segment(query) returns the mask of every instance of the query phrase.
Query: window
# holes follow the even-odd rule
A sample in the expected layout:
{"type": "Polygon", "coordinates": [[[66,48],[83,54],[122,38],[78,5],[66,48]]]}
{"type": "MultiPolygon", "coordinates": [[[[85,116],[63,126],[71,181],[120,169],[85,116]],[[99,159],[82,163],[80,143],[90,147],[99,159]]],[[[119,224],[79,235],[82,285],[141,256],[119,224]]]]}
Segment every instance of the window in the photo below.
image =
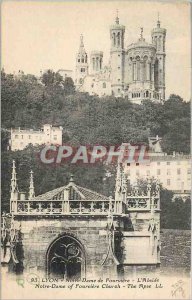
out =
{"type": "Polygon", "coordinates": [[[55,135],[53,136],[54,140],[57,140],[57,135],[55,135]]]}
{"type": "Polygon", "coordinates": [[[120,66],[118,66],[118,69],[120,69],[120,66]]]}
{"type": "Polygon", "coordinates": [[[181,173],[181,169],[177,169],[177,175],[180,175],[181,173]]]}
{"type": "Polygon", "coordinates": [[[118,82],[120,82],[120,79],[118,79],[118,82]]]}
{"type": "Polygon", "coordinates": [[[28,138],[31,139],[31,136],[29,134],[28,138]]]}
{"type": "Polygon", "coordinates": [[[170,183],[171,183],[169,178],[168,180],[167,178],[167,186],[168,184],[170,187],[170,183]]]}
{"type": "Polygon", "coordinates": [[[94,83],[92,83],[91,87],[93,88],[94,87],[94,83]]]}
{"type": "Polygon", "coordinates": [[[167,169],[167,175],[170,175],[171,174],[170,169],[167,169]]]}
{"type": "Polygon", "coordinates": [[[81,71],[82,73],[85,72],[85,68],[81,68],[81,71]]]}
{"type": "Polygon", "coordinates": [[[127,166],[130,166],[130,163],[127,163],[127,166]]]}
{"type": "Polygon", "coordinates": [[[136,163],[136,166],[139,166],[139,163],[136,163]]]}
{"type": "Polygon", "coordinates": [[[118,93],[120,93],[120,91],[122,90],[118,89],[118,93]]]}
{"type": "Polygon", "coordinates": [[[191,174],[191,169],[189,168],[188,167],[187,174],[191,174]]]}
{"type": "Polygon", "coordinates": [[[18,137],[18,135],[15,135],[15,139],[19,138],[18,137]]]}
{"type": "Polygon", "coordinates": [[[159,169],[157,169],[157,175],[160,175],[161,174],[161,170],[159,169]]]}
{"type": "Polygon", "coordinates": [[[22,140],[23,139],[23,135],[21,135],[22,140]]]}
{"type": "Polygon", "coordinates": [[[106,83],[104,82],[103,84],[103,88],[106,88],[106,83]]]}
{"type": "Polygon", "coordinates": [[[170,162],[167,162],[167,165],[170,165],[170,162]]]}

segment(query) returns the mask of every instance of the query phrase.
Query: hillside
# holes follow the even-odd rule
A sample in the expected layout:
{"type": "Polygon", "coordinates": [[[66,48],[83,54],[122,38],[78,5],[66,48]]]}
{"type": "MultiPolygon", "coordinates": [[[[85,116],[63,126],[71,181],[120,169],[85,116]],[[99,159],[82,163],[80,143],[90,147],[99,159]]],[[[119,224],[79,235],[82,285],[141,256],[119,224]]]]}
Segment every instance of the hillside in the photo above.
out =
{"type": "MultiPolygon", "coordinates": [[[[19,187],[20,191],[28,192],[29,182],[29,174],[31,167],[34,172],[35,189],[36,195],[66,184],[72,172],[77,183],[104,194],[113,196],[115,179],[115,166],[109,166],[109,170],[112,176],[107,176],[106,169],[102,164],[93,166],[64,164],[54,167],[41,164],[37,157],[39,149],[31,146],[24,150],[15,152],[7,151],[8,131],[11,127],[39,128],[46,123],[63,126],[63,142],[74,145],[89,144],[117,145],[123,142],[146,143],[148,137],[158,135],[163,137],[163,149],[168,153],[175,151],[188,154],[190,150],[190,103],[186,102],[177,95],[171,95],[164,105],[152,103],[146,100],[142,105],[133,104],[126,99],[110,97],[100,98],[83,93],[76,93],[72,80],[67,77],[64,82],[62,77],[50,71],[43,75],[41,82],[34,75],[23,75],[18,77],[2,72],[2,189],[2,211],[9,211],[10,184],[12,160],[16,159],[19,187]]],[[[184,203],[179,199],[172,203],[172,193],[162,189],[161,216],[161,223],[163,228],[171,228],[190,229],[190,199],[184,203]]]]}

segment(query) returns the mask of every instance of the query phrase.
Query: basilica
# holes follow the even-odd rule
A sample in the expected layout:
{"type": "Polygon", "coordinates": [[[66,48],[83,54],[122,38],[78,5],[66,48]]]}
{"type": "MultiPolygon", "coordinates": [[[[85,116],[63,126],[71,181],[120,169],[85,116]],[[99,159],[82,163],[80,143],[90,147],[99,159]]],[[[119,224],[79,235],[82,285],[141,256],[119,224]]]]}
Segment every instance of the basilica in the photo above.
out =
{"type": "Polygon", "coordinates": [[[114,23],[110,28],[110,38],[111,44],[109,65],[103,66],[103,51],[92,51],[89,58],[84,46],[83,36],[80,37],[80,46],[76,58],[75,86],[81,92],[87,92],[91,95],[97,95],[100,97],[109,95],[113,95],[116,97],[124,97],[128,99],[132,102],[140,104],[145,99],[157,102],[163,102],[165,99],[165,58],[166,56],[165,49],[166,29],[162,28],[159,19],[158,19],[156,28],[152,29],[151,35],[152,39],[150,43],[147,42],[143,36],[143,28],[141,28],[141,33],[139,39],[127,47],[124,46],[125,34],[125,26],[120,23],[118,15],[117,15],[114,23]]]}

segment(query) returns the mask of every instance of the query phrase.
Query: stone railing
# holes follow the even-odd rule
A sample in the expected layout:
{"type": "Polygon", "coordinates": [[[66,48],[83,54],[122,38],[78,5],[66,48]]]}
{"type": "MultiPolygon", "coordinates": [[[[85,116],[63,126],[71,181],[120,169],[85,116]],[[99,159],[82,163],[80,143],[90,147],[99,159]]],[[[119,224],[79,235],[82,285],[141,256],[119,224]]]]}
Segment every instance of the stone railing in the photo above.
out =
{"type": "Polygon", "coordinates": [[[127,199],[127,207],[129,211],[151,210],[159,210],[160,208],[160,202],[158,197],[150,197],[152,198],[145,196],[128,196],[127,199]]]}
{"type": "Polygon", "coordinates": [[[115,202],[114,200],[110,201],[93,200],[79,201],[71,200],[67,201],[61,200],[44,200],[38,201],[22,200],[18,200],[15,204],[14,211],[14,215],[109,215],[110,213],[115,214],[122,214],[124,210],[124,205],[121,201],[115,202]]]}

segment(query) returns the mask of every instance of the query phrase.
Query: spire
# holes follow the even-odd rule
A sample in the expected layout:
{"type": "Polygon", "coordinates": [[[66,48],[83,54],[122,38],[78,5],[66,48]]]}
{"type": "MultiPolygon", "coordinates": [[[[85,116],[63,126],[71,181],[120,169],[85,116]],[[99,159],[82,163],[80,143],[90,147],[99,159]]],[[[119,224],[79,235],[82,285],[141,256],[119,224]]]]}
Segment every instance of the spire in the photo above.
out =
{"type": "Polygon", "coordinates": [[[140,27],[141,33],[140,31],[140,36],[139,41],[145,41],[145,39],[143,37],[143,27],[140,27]]]}
{"type": "Polygon", "coordinates": [[[119,18],[118,13],[119,13],[117,8],[116,12],[116,16],[115,23],[118,24],[119,24],[119,18]]]}
{"type": "Polygon", "coordinates": [[[141,29],[140,38],[143,39],[143,27],[139,28],[141,29]]]}
{"type": "Polygon", "coordinates": [[[158,13],[157,26],[157,28],[160,28],[160,24],[159,15],[159,11],[158,13]]]}
{"type": "Polygon", "coordinates": [[[84,44],[83,36],[81,33],[80,37],[80,41],[79,52],[80,54],[85,53],[85,49],[84,44]]]}
{"type": "Polygon", "coordinates": [[[127,193],[127,180],[124,170],[122,172],[122,191],[123,193],[127,193]]]}
{"type": "Polygon", "coordinates": [[[78,54],[77,52],[78,57],[81,56],[85,57],[87,55],[85,50],[83,36],[81,33],[80,37],[80,41],[79,48],[78,54]]]}
{"type": "Polygon", "coordinates": [[[122,178],[121,171],[121,167],[119,163],[118,162],[117,169],[116,180],[115,193],[119,193],[121,190],[121,176],[122,178]]]}
{"type": "Polygon", "coordinates": [[[83,36],[81,33],[80,38],[80,47],[84,47],[83,36]]]}
{"type": "Polygon", "coordinates": [[[33,176],[33,172],[31,169],[30,174],[30,179],[29,194],[29,199],[31,199],[35,197],[34,185],[33,176]]]}
{"type": "Polygon", "coordinates": [[[13,160],[12,168],[12,172],[11,185],[11,193],[19,192],[18,191],[17,179],[16,174],[17,174],[16,171],[15,160],[13,160]]]}

